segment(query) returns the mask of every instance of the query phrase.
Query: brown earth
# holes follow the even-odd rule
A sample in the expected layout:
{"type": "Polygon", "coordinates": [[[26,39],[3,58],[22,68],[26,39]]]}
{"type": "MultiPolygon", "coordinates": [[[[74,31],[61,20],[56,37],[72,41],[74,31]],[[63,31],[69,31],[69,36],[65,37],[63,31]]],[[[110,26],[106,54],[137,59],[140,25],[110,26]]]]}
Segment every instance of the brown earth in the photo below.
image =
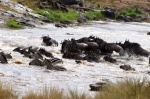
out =
{"type": "Polygon", "coordinates": [[[150,0],[91,0],[93,1],[89,0],[88,1],[88,2],[92,2],[94,4],[98,4],[102,7],[107,7],[105,6],[109,7],[113,7],[115,8],[122,9],[127,8],[133,6],[138,6],[142,8],[149,9],[150,9],[150,0]]]}

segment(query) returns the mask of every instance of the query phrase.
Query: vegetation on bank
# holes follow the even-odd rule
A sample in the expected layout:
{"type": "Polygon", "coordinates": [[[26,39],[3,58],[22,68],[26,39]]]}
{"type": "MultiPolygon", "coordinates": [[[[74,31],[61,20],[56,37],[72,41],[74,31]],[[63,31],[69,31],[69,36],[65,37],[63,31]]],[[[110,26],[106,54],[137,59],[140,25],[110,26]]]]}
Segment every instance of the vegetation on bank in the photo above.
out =
{"type": "MultiPolygon", "coordinates": [[[[49,9],[52,7],[48,7],[48,9],[40,9],[38,3],[40,1],[36,0],[23,0],[25,1],[19,0],[13,0],[13,1],[22,3],[22,4],[27,6],[32,9],[36,11],[35,12],[43,16],[44,16],[53,21],[68,21],[73,22],[80,18],[80,13],[81,13],[83,12],[72,10],[74,9],[69,9],[69,11],[67,12],[63,12],[59,10],[49,9]]],[[[140,15],[144,14],[143,13],[140,9],[139,7],[129,7],[129,8],[119,11],[116,13],[116,17],[120,15],[133,16],[140,15]]],[[[105,17],[98,8],[99,11],[85,11],[85,13],[86,17],[90,20],[100,20],[104,18],[105,17]]],[[[101,5],[103,3],[111,4],[114,3],[115,0],[107,0],[109,1],[104,0],[98,1],[100,0],[87,0],[86,3],[93,5],[99,4],[101,5]]]]}
{"type": "Polygon", "coordinates": [[[12,86],[6,85],[4,85],[4,84],[0,82],[0,99],[17,99],[17,95],[14,95],[13,91],[11,87],[12,86]]]}
{"type": "Polygon", "coordinates": [[[62,21],[60,20],[67,21],[73,21],[77,19],[78,17],[79,19],[79,12],[73,10],[69,10],[69,12],[63,12],[59,10],[50,10],[44,9],[46,10],[42,9],[39,9],[41,10],[37,10],[36,13],[37,13],[44,16],[53,21],[62,21]]]}
{"type": "MultiPolygon", "coordinates": [[[[70,90],[68,91],[63,90],[56,87],[54,87],[48,88],[50,87],[45,87],[38,92],[32,92],[32,91],[26,94],[22,99],[150,99],[150,82],[149,82],[145,80],[141,81],[142,80],[129,79],[125,79],[127,80],[116,82],[118,83],[110,83],[104,86],[100,91],[95,94],[97,95],[91,96],[87,94],[75,91],[70,90]]],[[[6,87],[5,88],[1,82],[0,84],[0,99],[16,99],[18,98],[10,88],[6,87]]]]}
{"type": "Polygon", "coordinates": [[[143,14],[142,10],[139,10],[141,9],[137,6],[133,6],[135,7],[132,7],[122,10],[117,13],[117,15],[122,15],[120,14],[128,16],[133,16],[142,15],[143,14]]]}
{"type": "MultiPolygon", "coordinates": [[[[80,14],[83,12],[76,11],[71,9],[67,12],[65,12],[65,13],[59,10],[49,10],[45,9],[47,10],[41,9],[39,10],[38,10],[35,12],[43,16],[44,16],[53,21],[63,21],[61,20],[65,21],[69,21],[72,22],[78,20],[76,19],[80,18],[80,14]]],[[[87,11],[86,10],[85,15],[89,20],[98,20],[103,18],[104,17],[102,13],[99,11],[87,11]]]]}
{"type": "Polygon", "coordinates": [[[22,29],[23,27],[21,24],[14,19],[11,19],[7,21],[6,26],[7,27],[11,29],[22,29]]]}

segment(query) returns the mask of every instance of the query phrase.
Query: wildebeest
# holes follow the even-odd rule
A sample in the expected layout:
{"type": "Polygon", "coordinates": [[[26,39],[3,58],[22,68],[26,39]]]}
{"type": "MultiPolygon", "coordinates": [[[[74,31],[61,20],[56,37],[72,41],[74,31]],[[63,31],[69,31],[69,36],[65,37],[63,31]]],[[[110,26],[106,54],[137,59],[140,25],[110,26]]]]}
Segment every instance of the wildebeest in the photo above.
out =
{"type": "Polygon", "coordinates": [[[67,52],[63,54],[63,58],[72,59],[78,60],[82,60],[83,58],[80,54],[68,52],[67,52]]]}
{"type": "Polygon", "coordinates": [[[45,50],[46,49],[41,48],[37,51],[39,51],[39,53],[42,53],[40,54],[47,56],[45,57],[49,57],[53,58],[54,57],[52,53],[45,50]]]}
{"type": "Polygon", "coordinates": [[[124,49],[120,46],[114,43],[108,43],[105,41],[101,39],[97,38],[94,40],[99,46],[99,50],[100,49],[102,53],[107,55],[108,54],[112,54],[113,52],[114,51],[118,53],[119,53],[120,56],[124,56],[125,54],[124,49]]]}
{"type": "Polygon", "coordinates": [[[125,50],[129,51],[131,53],[129,54],[135,55],[133,54],[138,55],[148,57],[150,53],[150,52],[142,48],[140,44],[138,43],[131,42],[128,40],[127,39],[124,43],[124,45],[123,45],[125,50]]]}
{"type": "Polygon", "coordinates": [[[100,62],[100,56],[93,53],[90,53],[86,55],[83,59],[83,60],[87,60],[89,62],[100,62]]]}
{"type": "Polygon", "coordinates": [[[121,65],[120,68],[126,71],[132,70],[134,71],[136,70],[129,65],[121,65]]]}
{"type": "Polygon", "coordinates": [[[113,58],[109,55],[108,55],[103,58],[104,60],[109,62],[112,63],[116,63],[117,61],[117,60],[113,58]]]}
{"type": "Polygon", "coordinates": [[[119,53],[120,56],[124,56],[125,55],[125,51],[124,50],[121,46],[117,45],[114,43],[106,43],[103,50],[101,51],[106,51],[106,53],[111,53],[112,55],[113,51],[114,51],[118,53],[119,53]]]}
{"type": "Polygon", "coordinates": [[[33,59],[29,64],[30,65],[40,66],[44,66],[43,62],[41,60],[37,59],[33,59]]]}
{"type": "Polygon", "coordinates": [[[47,69],[60,71],[65,71],[67,69],[61,66],[54,66],[50,60],[48,59],[44,59],[43,63],[46,67],[47,65],[47,69]]]}
{"type": "Polygon", "coordinates": [[[53,39],[48,36],[47,36],[40,37],[43,39],[43,43],[47,46],[58,46],[58,42],[57,41],[53,39]]]}
{"type": "Polygon", "coordinates": [[[9,63],[8,62],[4,52],[0,52],[0,63],[5,64],[9,63]]]}
{"type": "Polygon", "coordinates": [[[61,49],[61,53],[63,53],[63,54],[67,52],[73,53],[77,53],[80,54],[81,52],[79,49],[75,48],[75,47],[72,42],[73,41],[68,40],[64,40],[62,43],[61,49]]]}

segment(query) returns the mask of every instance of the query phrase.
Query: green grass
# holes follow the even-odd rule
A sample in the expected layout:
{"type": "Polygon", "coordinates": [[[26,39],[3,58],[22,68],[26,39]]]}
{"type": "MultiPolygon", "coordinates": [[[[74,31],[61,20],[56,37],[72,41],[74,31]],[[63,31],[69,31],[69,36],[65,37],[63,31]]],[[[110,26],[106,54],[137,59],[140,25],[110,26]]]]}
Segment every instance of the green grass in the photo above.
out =
{"type": "Polygon", "coordinates": [[[98,20],[104,18],[104,15],[99,11],[88,11],[84,13],[86,14],[86,15],[89,19],[90,20],[98,20]]]}
{"type": "MultiPolygon", "coordinates": [[[[53,21],[63,21],[61,20],[66,21],[68,21],[73,22],[77,20],[80,16],[80,12],[75,11],[73,10],[69,10],[69,12],[65,13],[61,11],[57,10],[39,10],[35,12],[37,13],[48,18],[53,21]]],[[[98,20],[103,18],[104,17],[101,13],[100,11],[89,11],[85,12],[85,14],[89,19],[90,20],[98,20]]]]}
{"type": "Polygon", "coordinates": [[[119,11],[118,14],[119,15],[123,14],[124,15],[131,16],[142,15],[143,13],[140,9],[139,7],[131,7],[129,8],[128,8],[124,10],[119,11]]]}
{"type": "Polygon", "coordinates": [[[21,24],[14,19],[11,19],[7,21],[6,26],[11,29],[22,29],[23,27],[24,26],[20,25],[21,24]]]}
{"type": "Polygon", "coordinates": [[[67,13],[61,12],[63,11],[55,10],[39,10],[35,12],[37,13],[48,18],[53,21],[63,21],[61,20],[66,21],[71,21],[72,22],[79,18],[79,13],[73,10],[69,10],[69,12],[67,13]]]}

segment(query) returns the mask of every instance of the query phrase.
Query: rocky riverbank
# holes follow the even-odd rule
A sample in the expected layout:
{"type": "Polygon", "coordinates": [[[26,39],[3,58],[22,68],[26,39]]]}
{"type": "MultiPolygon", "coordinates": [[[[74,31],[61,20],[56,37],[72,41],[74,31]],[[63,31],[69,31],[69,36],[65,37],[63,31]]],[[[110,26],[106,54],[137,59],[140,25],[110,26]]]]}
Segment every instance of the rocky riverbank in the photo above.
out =
{"type": "MultiPolygon", "coordinates": [[[[117,2],[119,1],[115,0],[110,4],[110,2],[96,2],[98,1],[92,2],[86,2],[83,7],[78,6],[80,5],[64,6],[58,4],[60,3],[55,2],[59,8],[59,10],[67,11],[68,9],[69,8],[76,9],[76,10],[78,9],[76,17],[76,21],[79,23],[83,23],[88,21],[89,20],[107,20],[112,19],[117,21],[134,22],[140,22],[144,21],[149,22],[150,18],[150,11],[149,7],[143,5],[149,5],[149,1],[145,2],[147,3],[142,3],[139,5],[140,4],[136,2],[135,1],[134,6],[139,6],[140,8],[140,10],[135,8],[136,9],[127,9],[130,10],[138,10],[136,11],[143,14],[141,15],[137,15],[131,14],[127,12],[129,14],[124,14],[126,10],[122,10],[129,6],[127,6],[127,5],[128,4],[123,1],[117,2]],[[119,2],[123,2],[124,7],[117,6],[113,6],[116,4],[122,4],[119,2]],[[84,12],[88,10],[90,12],[84,12]],[[100,9],[101,10],[96,10],[96,9],[100,9]],[[119,16],[118,14],[119,12],[119,16]],[[125,5],[126,4],[126,7],[125,5]],[[121,10],[123,11],[120,11],[121,10]],[[140,11],[142,12],[139,12],[140,11]]],[[[19,24],[25,27],[36,27],[36,25],[55,22],[55,20],[51,20],[51,18],[49,18],[49,14],[47,14],[52,12],[50,10],[50,12],[46,10],[41,13],[36,14],[35,12],[35,8],[34,10],[29,8],[31,6],[28,5],[30,4],[23,3],[26,1],[16,0],[0,0],[0,15],[1,13],[0,20],[0,27],[7,27],[7,22],[11,19],[15,20],[17,23],[15,24],[19,24]]],[[[61,19],[60,17],[61,22],[60,23],[62,24],[57,24],[54,26],[61,27],[65,27],[71,23],[67,21],[63,21],[67,19],[61,19]],[[63,25],[66,24],[68,24],[67,25],[63,25]]],[[[34,6],[39,8],[43,3],[42,7],[45,7],[44,2],[48,2],[45,0],[40,0],[40,6],[39,6],[37,2],[36,2],[38,6],[34,6]]],[[[131,4],[129,1],[128,5],[131,4]]],[[[67,16],[66,16],[67,18],[69,17],[67,16]]],[[[73,13],[68,13],[71,14],[73,13]]],[[[66,14],[61,14],[64,15],[66,14]]],[[[75,19],[74,17],[73,20],[75,19]]],[[[56,17],[55,15],[54,17],[56,17]]],[[[56,21],[58,21],[57,19],[56,21]]]]}

